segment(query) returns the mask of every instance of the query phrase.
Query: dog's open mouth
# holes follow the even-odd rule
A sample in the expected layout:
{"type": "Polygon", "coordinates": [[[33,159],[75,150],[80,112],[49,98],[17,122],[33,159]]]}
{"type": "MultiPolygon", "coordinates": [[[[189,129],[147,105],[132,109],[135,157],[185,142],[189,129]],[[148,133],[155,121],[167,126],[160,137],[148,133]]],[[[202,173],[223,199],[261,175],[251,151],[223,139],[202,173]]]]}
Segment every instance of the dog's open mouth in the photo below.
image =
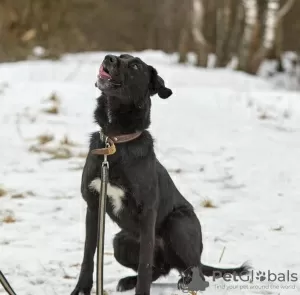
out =
{"type": "Polygon", "coordinates": [[[100,67],[99,73],[99,77],[102,79],[110,79],[108,80],[112,79],[111,75],[109,73],[108,69],[106,68],[102,65],[100,67]]]}

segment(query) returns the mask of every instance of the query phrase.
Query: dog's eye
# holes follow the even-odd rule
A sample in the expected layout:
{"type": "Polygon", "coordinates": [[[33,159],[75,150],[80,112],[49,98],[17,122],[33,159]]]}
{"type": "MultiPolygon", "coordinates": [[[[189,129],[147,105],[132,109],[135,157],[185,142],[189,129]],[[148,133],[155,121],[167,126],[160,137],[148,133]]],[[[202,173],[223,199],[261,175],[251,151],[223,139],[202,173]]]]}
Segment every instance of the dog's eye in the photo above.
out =
{"type": "Polygon", "coordinates": [[[131,67],[132,68],[135,70],[138,70],[138,65],[136,64],[132,64],[131,67]]]}

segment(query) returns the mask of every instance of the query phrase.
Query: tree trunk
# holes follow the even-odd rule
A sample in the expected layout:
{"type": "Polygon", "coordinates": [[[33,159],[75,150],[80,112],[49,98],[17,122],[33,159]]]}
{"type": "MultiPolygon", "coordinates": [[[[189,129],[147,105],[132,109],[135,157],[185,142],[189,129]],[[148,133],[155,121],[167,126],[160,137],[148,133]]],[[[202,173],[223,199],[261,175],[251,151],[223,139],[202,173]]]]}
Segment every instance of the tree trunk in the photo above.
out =
{"type": "Polygon", "coordinates": [[[218,20],[217,29],[217,43],[216,54],[217,58],[216,65],[218,67],[225,67],[228,63],[230,59],[229,44],[230,29],[232,25],[233,20],[232,5],[232,0],[222,0],[218,8],[217,13],[217,22],[218,20]]]}
{"type": "Polygon", "coordinates": [[[222,58],[223,58],[223,50],[224,36],[225,32],[224,25],[224,0],[219,0],[219,1],[216,8],[217,23],[216,32],[216,62],[215,66],[218,67],[220,66],[222,58]]]}
{"type": "Polygon", "coordinates": [[[188,32],[186,27],[185,27],[180,31],[179,48],[179,58],[178,62],[180,63],[184,63],[187,62],[188,46],[187,48],[188,32]]]}
{"type": "Polygon", "coordinates": [[[183,25],[180,31],[179,44],[178,49],[179,47],[179,63],[183,63],[187,62],[187,55],[189,51],[189,38],[191,34],[192,27],[191,20],[193,11],[192,4],[191,0],[186,0],[188,1],[180,4],[182,5],[178,7],[182,10],[183,25]]]}
{"type": "Polygon", "coordinates": [[[207,67],[208,57],[208,45],[203,34],[203,25],[205,10],[205,8],[202,0],[193,0],[192,26],[192,32],[193,38],[197,48],[196,50],[197,60],[197,65],[203,67],[207,67]]]}
{"type": "Polygon", "coordinates": [[[267,57],[271,50],[277,47],[277,56],[280,49],[278,47],[281,42],[282,37],[281,34],[282,20],[286,13],[291,9],[293,5],[295,0],[288,0],[283,7],[279,11],[280,5],[280,0],[268,0],[266,12],[265,17],[265,31],[263,41],[263,43],[261,47],[255,55],[252,62],[251,69],[251,73],[256,73],[264,59],[267,57]]]}
{"type": "Polygon", "coordinates": [[[280,4],[280,0],[268,0],[265,16],[265,30],[262,45],[261,47],[255,55],[251,63],[251,73],[255,74],[258,70],[261,64],[267,55],[270,50],[274,47],[276,39],[277,25],[277,15],[279,10],[280,4]]]}
{"type": "Polygon", "coordinates": [[[244,26],[244,8],[242,3],[240,2],[237,7],[235,13],[235,18],[232,31],[231,32],[229,40],[228,49],[231,55],[231,57],[237,57],[239,53],[239,48],[240,40],[242,39],[244,26]]]}
{"type": "Polygon", "coordinates": [[[238,69],[246,72],[250,73],[250,61],[253,38],[255,33],[255,28],[257,20],[258,13],[258,9],[256,0],[243,0],[243,3],[245,11],[245,25],[243,37],[239,55],[239,64],[238,69]]]}
{"type": "Polygon", "coordinates": [[[174,24],[173,5],[173,1],[171,0],[164,0],[162,4],[158,4],[157,6],[158,10],[157,12],[161,21],[162,19],[164,24],[163,28],[159,28],[160,32],[162,32],[164,36],[163,43],[164,44],[163,49],[167,52],[171,52],[173,48],[174,44],[172,38],[171,39],[172,34],[171,33],[174,29],[174,24]]]}

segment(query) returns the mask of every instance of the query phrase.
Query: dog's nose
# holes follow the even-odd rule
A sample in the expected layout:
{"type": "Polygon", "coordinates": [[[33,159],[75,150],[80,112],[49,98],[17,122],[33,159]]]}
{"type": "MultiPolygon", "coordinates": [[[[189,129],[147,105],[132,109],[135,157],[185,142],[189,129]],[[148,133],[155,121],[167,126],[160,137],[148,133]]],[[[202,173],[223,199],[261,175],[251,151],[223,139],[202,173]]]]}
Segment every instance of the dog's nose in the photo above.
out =
{"type": "Polygon", "coordinates": [[[117,57],[113,55],[106,55],[105,60],[105,62],[108,64],[106,65],[115,66],[117,63],[117,57]]]}

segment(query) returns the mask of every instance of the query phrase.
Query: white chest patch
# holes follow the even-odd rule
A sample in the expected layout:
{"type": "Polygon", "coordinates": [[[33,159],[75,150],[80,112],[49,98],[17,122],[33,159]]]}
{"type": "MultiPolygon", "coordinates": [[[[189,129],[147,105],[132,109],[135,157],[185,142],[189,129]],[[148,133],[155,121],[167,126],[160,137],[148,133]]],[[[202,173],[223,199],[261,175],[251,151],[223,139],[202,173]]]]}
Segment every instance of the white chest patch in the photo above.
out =
{"type": "MultiPolygon", "coordinates": [[[[113,186],[109,183],[108,182],[107,189],[107,194],[113,207],[113,213],[116,215],[118,215],[120,211],[121,211],[123,207],[123,203],[122,201],[125,195],[125,191],[120,188],[115,186],[113,186]]],[[[100,190],[101,182],[100,178],[96,178],[90,183],[89,188],[96,191],[100,193],[100,190]]]]}

